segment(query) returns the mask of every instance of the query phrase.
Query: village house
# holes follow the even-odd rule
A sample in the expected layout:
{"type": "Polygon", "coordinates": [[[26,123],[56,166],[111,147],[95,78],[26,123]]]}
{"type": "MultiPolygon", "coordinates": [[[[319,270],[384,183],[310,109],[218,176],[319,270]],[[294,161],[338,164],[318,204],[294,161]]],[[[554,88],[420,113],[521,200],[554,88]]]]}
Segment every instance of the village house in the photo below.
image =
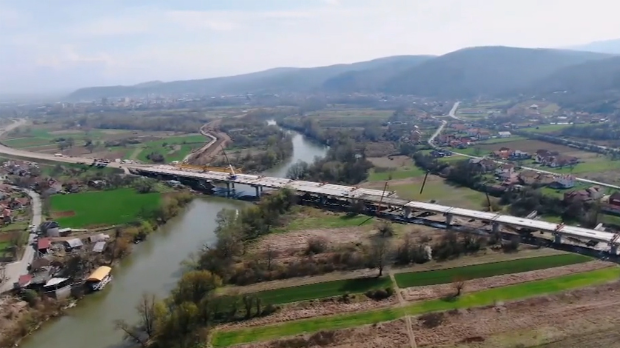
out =
{"type": "Polygon", "coordinates": [[[510,156],[512,152],[510,148],[505,147],[501,147],[499,150],[493,151],[493,153],[491,155],[496,158],[503,159],[508,159],[510,156]]]}
{"type": "Polygon", "coordinates": [[[605,191],[601,187],[597,186],[593,186],[587,189],[571,191],[564,194],[564,202],[570,203],[579,201],[585,203],[593,202],[603,197],[605,191]]]}
{"type": "Polygon", "coordinates": [[[494,171],[496,167],[496,163],[491,159],[487,158],[475,158],[469,160],[470,165],[474,166],[482,173],[487,173],[492,172],[494,171]]]}
{"type": "Polygon", "coordinates": [[[620,209],[620,191],[617,191],[610,195],[609,200],[609,205],[615,206],[616,207],[620,209]]]}
{"type": "Polygon", "coordinates": [[[575,165],[579,163],[579,158],[572,156],[564,156],[555,151],[551,151],[543,149],[537,150],[535,160],[538,163],[542,165],[552,167],[554,168],[575,165]]]}
{"type": "Polygon", "coordinates": [[[495,171],[495,175],[499,177],[500,179],[504,180],[510,177],[515,171],[514,172],[515,166],[512,164],[501,164],[495,171]]]}
{"type": "Polygon", "coordinates": [[[512,134],[508,131],[502,131],[498,132],[498,137],[501,138],[508,138],[512,136],[512,134]]]}
{"type": "Polygon", "coordinates": [[[549,187],[556,189],[566,189],[574,187],[575,183],[575,176],[571,175],[558,175],[560,176],[556,176],[554,181],[553,182],[549,184],[549,187]]]}

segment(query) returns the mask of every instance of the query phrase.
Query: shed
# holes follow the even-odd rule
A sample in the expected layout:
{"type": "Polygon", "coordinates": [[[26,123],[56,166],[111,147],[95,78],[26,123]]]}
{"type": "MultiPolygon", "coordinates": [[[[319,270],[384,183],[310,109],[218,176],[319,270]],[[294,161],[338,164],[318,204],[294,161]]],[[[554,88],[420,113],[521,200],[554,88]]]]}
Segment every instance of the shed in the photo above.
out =
{"type": "Polygon", "coordinates": [[[51,278],[45,283],[44,287],[46,288],[55,287],[62,284],[64,282],[68,280],[70,278],[51,278]]]}
{"type": "Polygon", "coordinates": [[[101,241],[100,242],[96,242],[94,246],[93,247],[93,252],[101,253],[105,249],[106,243],[107,242],[101,241]]]}
{"type": "Polygon", "coordinates": [[[30,285],[33,278],[33,276],[29,274],[24,274],[26,275],[22,275],[18,278],[18,282],[16,284],[18,287],[23,288],[24,288],[30,285]]]}
{"type": "Polygon", "coordinates": [[[70,239],[64,242],[65,244],[66,249],[70,250],[75,249],[81,248],[83,246],[83,242],[78,238],[72,238],[74,239],[70,239]]]}
{"type": "Polygon", "coordinates": [[[106,234],[101,233],[99,234],[88,237],[91,243],[95,243],[103,241],[107,241],[110,237],[106,234]]]}

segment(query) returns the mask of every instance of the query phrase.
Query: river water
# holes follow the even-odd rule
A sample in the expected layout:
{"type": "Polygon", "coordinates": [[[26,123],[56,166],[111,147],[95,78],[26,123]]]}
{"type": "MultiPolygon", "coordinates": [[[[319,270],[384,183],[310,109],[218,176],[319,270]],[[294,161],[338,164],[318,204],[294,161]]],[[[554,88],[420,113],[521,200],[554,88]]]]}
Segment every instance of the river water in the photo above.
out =
{"type": "MultiPolygon", "coordinates": [[[[248,203],[213,197],[206,197],[194,200],[181,214],[173,219],[142,243],[136,246],[136,250],[117,267],[113,269],[114,280],[101,292],[88,296],[64,316],[43,326],[39,331],[24,341],[21,348],[107,348],[118,347],[122,337],[121,333],[113,329],[113,321],[117,319],[125,319],[130,322],[138,319],[134,308],[143,292],[152,292],[162,297],[167,296],[181,274],[181,262],[202,245],[214,241],[215,217],[222,208],[238,208],[248,203]]],[[[317,156],[323,157],[327,149],[308,140],[300,134],[293,132],[294,152],[292,158],[276,168],[269,170],[264,174],[275,176],[285,176],[288,168],[299,160],[310,162],[317,156]]]]}

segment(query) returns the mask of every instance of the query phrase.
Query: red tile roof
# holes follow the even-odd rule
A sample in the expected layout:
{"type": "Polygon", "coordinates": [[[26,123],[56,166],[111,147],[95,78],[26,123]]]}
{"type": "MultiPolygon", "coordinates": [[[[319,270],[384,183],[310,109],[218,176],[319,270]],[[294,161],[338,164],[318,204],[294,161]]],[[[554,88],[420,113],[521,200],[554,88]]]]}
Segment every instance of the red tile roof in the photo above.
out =
{"type": "Polygon", "coordinates": [[[38,250],[49,249],[51,245],[51,240],[48,238],[43,238],[38,240],[37,247],[38,250]]]}

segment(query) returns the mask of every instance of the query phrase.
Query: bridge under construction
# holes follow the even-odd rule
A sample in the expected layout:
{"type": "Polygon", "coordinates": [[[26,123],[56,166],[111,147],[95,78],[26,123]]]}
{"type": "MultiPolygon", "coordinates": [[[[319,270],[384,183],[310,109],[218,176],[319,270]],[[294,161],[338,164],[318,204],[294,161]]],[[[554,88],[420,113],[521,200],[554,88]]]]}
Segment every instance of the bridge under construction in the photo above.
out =
{"type": "Polygon", "coordinates": [[[179,180],[180,179],[201,181],[213,184],[224,184],[229,191],[235,189],[235,185],[247,185],[256,189],[256,196],[260,196],[264,188],[273,189],[288,188],[317,200],[321,204],[336,201],[344,205],[350,205],[361,202],[380,211],[386,209],[398,213],[406,222],[415,213],[423,212],[443,215],[445,219],[445,225],[449,228],[455,217],[481,221],[491,225],[493,232],[499,232],[502,226],[529,231],[538,231],[553,234],[555,243],[563,243],[564,238],[577,239],[584,242],[590,242],[603,243],[609,247],[603,250],[617,256],[620,234],[562,224],[557,224],[533,219],[447,206],[439,204],[407,200],[398,198],[395,192],[349,186],[331,184],[257,175],[235,173],[233,167],[229,170],[215,171],[184,166],[159,165],[146,167],[131,168],[136,174],[165,179],[179,180]]]}

